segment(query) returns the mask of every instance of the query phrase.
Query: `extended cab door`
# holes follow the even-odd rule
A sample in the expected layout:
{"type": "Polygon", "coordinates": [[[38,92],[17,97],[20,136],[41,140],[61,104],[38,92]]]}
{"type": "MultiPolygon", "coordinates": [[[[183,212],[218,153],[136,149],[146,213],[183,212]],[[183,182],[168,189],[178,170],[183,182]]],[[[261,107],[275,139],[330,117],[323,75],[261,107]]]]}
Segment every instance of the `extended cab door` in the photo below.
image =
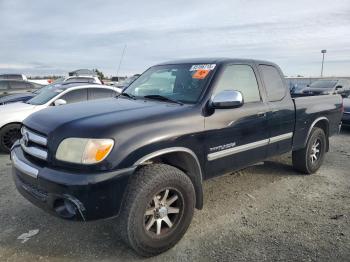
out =
{"type": "Polygon", "coordinates": [[[276,155],[290,151],[292,147],[292,141],[295,122],[295,107],[286,84],[284,80],[282,72],[276,66],[261,64],[258,67],[265,87],[269,108],[267,115],[269,134],[269,144],[267,152],[268,156],[276,155]]]}
{"type": "Polygon", "coordinates": [[[205,140],[206,170],[206,176],[210,177],[218,175],[238,169],[265,158],[268,141],[268,127],[266,114],[268,107],[263,101],[259,90],[259,86],[253,65],[245,64],[230,64],[221,69],[218,76],[219,77],[213,87],[213,96],[224,90],[236,90],[241,92],[243,96],[244,102],[243,106],[239,108],[227,109],[217,109],[209,116],[205,117],[205,123],[206,135],[205,140]]]}

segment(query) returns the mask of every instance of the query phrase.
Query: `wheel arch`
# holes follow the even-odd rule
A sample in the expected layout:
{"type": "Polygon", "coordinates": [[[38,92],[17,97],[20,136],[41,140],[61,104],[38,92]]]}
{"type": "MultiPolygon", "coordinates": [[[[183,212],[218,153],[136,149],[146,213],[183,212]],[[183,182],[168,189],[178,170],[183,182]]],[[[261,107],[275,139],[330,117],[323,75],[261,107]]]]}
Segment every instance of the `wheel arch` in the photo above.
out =
{"type": "Polygon", "coordinates": [[[312,123],[310,127],[307,135],[307,139],[305,143],[305,146],[313,128],[316,127],[320,128],[325,132],[326,138],[326,152],[330,151],[329,150],[329,122],[328,118],[324,117],[320,117],[316,119],[315,119],[313,123],[312,123]]]}
{"type": "Polygon", "coordinates": [[[0,151],[2,151],[6,153],[8,153],[10,151],[10,147],[8,147],[8,145],[3,143],[3,138],[6,133],[4,129],[9,126],[14,125],[19,125],[19,129],[21,127],[22,123],[20,122],[10,122],[12,123],[8,123],[0,127],[0,151]]]}
{"type": "Polygon", "coordinates": [[[22,125],[22,122],[18,121],[13,121],[15,122],[10,122],[5,124],[0,127],[0,130],[9,125],[15,124],[22,125]]]}
{"type": "Polygon", "coordinates": [[[183,147],[172,147],[153,152],[143,157],[136,162],[133,166],[140,166],[155,163],[162,163],[171,165],[179,169],[189,176],[193,184],[195,190],[196,196],[196,209],[203,209],[203,190],[202,183],[203,179],[202,174],[202,169],[200,163],[196,154],[191,150],[187,148],[183,147]]]}

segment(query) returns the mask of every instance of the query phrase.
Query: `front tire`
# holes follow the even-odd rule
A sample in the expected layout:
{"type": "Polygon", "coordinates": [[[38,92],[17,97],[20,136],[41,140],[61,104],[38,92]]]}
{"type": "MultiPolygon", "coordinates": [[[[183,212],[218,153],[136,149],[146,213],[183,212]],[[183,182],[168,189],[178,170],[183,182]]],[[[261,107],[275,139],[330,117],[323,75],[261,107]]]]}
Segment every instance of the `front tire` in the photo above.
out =
{"type": "Polygon", "coordinates": [[[21,134],[20,130],[21,126],[20,124],[9,124],[5,126],[0,130],[0,151],[7,153],[9,153],[13,144],[14,144],[16,140],[20,139],[21,135],[21,134]]]}
{"type": "Polygon", "coordinates": [[[183,236],[187,230],[192,220],[195,206],[195,191],[192,183],[188,176],[180,170],[174,167],[163,164],[153,164],[141,168],[134,174],[128,186],[126,194],[124,198],[122,210],[118,219],[119,221],[117,228],[124,242],[136,251],[139,255],[147,257],[157,255],[173,247],[183,236]]]}
{"type": "Polygon", "coordinates": [[[314,127],[312,130],[307,142],[307,144],[305,148],[295,151],[293,151],[292,156],[293,167],[298,171],[306,174],[310,174],[314,173],[319,169],[323,162],[326,151],[326,144],[327,142],[325,133],[322,128],[314,127]]]}

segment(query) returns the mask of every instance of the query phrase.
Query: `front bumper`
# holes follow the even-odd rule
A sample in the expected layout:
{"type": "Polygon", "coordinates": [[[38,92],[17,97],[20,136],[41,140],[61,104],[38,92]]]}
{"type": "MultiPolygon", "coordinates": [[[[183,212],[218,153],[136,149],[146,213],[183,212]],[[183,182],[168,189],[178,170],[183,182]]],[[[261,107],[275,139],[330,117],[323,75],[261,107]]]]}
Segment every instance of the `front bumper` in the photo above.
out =
{"type": "Polygon", "coordinates": [[[121,205],[123,196],[129,177],[134,171],[136,167],[101,173],[78,173],[70,172],[48,168],[44,166],[39,166],[33,163],[26,158],[20,146],[14,146],[11,152],[12,166],[12,172],[15,183],[18,190],[24,197],[37,206],[54,215],[63,218],[73,220],[82,220],[86,221],[106,218],[118,215],[121,205]]]}

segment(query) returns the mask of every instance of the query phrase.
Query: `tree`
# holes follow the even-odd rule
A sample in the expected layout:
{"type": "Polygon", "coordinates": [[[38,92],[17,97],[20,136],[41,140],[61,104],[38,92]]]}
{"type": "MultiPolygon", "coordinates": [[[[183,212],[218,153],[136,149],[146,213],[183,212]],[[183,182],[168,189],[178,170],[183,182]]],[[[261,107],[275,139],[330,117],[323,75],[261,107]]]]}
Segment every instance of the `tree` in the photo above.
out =
{"type": "Polygon", "coordinates": [[[95,72],[100,80],[103,80],[105,77],[103,73],[97,69],[92,70],[95,72]]]}

